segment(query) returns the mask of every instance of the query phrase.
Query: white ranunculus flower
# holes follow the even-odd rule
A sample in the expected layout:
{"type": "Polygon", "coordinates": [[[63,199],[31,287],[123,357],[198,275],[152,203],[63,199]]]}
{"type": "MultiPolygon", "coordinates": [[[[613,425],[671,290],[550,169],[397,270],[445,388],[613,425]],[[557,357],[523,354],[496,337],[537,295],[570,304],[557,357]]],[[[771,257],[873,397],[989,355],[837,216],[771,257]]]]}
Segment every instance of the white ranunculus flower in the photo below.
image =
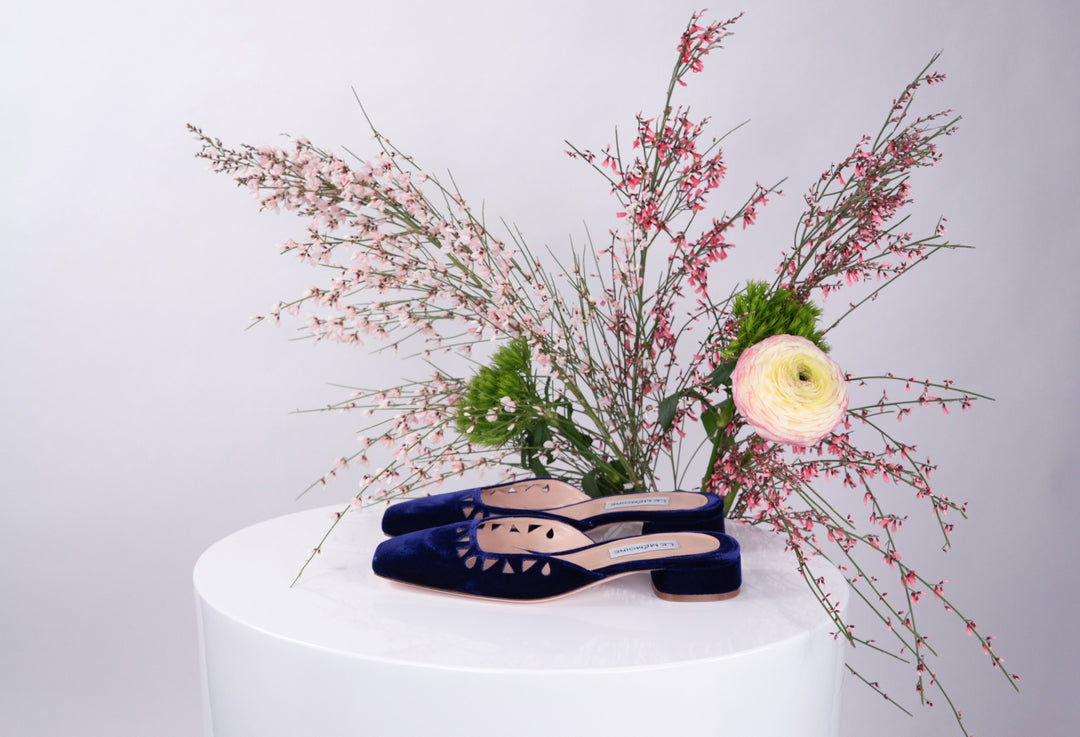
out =
{"type": "Polygon", "coordinates": [[[839,366],[811,341],[798,336],[776,335],[754,344],[741,353],[732,376],[732,398],[738,411],[760,436],[767,440],[801,446],[812,446],[830,433],[844,417],[848,404],[845,377],[839,366]]]}

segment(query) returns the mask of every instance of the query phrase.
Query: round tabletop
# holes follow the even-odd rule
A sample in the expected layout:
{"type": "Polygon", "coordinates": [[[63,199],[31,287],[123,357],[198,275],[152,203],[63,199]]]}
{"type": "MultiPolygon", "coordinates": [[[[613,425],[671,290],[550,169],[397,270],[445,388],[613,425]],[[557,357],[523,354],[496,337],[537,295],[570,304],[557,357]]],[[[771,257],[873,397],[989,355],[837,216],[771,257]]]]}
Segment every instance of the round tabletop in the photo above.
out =
{"type": "MultiPolygon", "coordinates": [[[[832,625],[797,571],[793,556],[784,552],[783,539],[770,531],[732,522],[728,531],[742,544],[743,588],[735,599],[715,602],[669,602],[654,596],[647,573],[619,578],[559,599],[540,603],[512,603],[445,594],[380,579],[370,571],[373,549],[383,538],[378,507],[346,516],[295,587],[289,585],[310,549],[322,538],[337,507],[311,510],[263,522],[234,533],[208,548],[194,568],[195,589],[205,605],[236,624],[287,640],[371,660],[439,668],[524,671],[653,668],[677,663],[726,658],[767,647],[832,625]]],[[[819,571],[841,609],[847,606],[848,590],[838,572],[824,566],[819,571]]]]}

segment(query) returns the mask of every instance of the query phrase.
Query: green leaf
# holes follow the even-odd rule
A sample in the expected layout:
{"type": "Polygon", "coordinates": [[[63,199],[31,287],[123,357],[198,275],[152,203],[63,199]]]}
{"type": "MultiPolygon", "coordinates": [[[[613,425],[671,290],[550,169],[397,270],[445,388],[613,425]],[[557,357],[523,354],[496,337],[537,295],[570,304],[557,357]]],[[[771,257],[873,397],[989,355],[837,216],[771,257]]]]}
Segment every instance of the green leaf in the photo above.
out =
{"type": "Polygon", "coordinates": [[[707,435],[710,439],[715,437],[717,432],[720,428],[720,413],[714,409],[705,410],[701,415],[701,421],[707,435]]]}
{"type": "Polygon", "coordinates": [[[592,444],[592,437],[575,426],[570,425],[565,427],[559,427],[559,431],[565,438],[569,440],[576,450],[583,454],[589,452],[592,444]]]}
{"type": "Polygon", "coordinates": [[[537,453],[544,449],[544,443],[552,439],[553,435],[547,424],[542,422],[536,422],[529,425],[527,433],[527,442],[530,448],[534,449],[537,453]]]}
{"type": "Polygon", "coordinates": [[[680,396],[680,392],[664,398],[660,403],[658,407],[658,421],[662,429],[666,432],[672,428],[680,396]]]}
{"type": "Polygon", "coordinates": [[[537,477],[547,477],[551,476],[547,469],[541,461],[538,455],[532,455],[529,459],[529,467],[532,473],[537,477]]]}
{"type": "Polygon", "coordinates": [[[731,386],[731,377],[736,364],[734,361],[727,361],[720,364],[711,372],[707,379],[708,385],[714,389],[718,389],[722,386],[731,386]]]}
{"type": "Polygon", "coordinates": [[[597,480],[597,476],[599,472],[599,468],[594,468],[585,474],[582,479],[582,489],[589,497],[594,498],[601,496],[597,480]]]}
{"type": "Polygon", "coordinates": [[[729,398],[720,406],[720,421],[722,426],[726,427],[733,420],[735,413],[735,407],[733,401],[729,398]]]}

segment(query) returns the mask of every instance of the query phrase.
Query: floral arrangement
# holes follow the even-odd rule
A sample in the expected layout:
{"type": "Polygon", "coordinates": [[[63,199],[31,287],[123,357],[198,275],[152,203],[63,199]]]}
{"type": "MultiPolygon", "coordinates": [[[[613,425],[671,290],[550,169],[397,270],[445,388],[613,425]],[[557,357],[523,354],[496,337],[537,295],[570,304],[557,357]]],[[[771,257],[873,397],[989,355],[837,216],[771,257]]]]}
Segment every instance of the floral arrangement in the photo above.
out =
{"type": "MultiPolygon", "coordinates": [[[[846,317],[938,251],[965,247],[946,240],[944,217],[931,232],[918,236],[904,229],[914,170],[938,164],[940,139],[955,132],[958,119],[946,111],[916,117],[911,108],[918,89],[945,80],[929,63],[892,101],[877,136],[865,137],[809,187],[792,242],[769,280],[750,280],[722,292],[714,281],[738,231],[751,226],[778,187],[756,186],[731,213],[708,215],[706,200],[726,176],[720,141],[675,101],[676,93],[730,34],[735,19],[706,24],[697,13],[682,33],[664,101],[653,117],[638,115],[629,147],[620,141],[596,151],[570,146],[567,153],[602,176],[616,201],[616,228],[561,253],[532,251],[513,228],[501,239],[456,189],[437,180],[371,126],[379,152],[350,162],[299,137],[283,147],[228,147],[194,127],[202,158],[255,195],[263,209],[292,211],[309,220],[305,238],[285,241],[283,250],[316,267],[326,280],[255,319],[277,322],[306,308],[309,337],[363,346],[368,340],[424,359],[429,375],[400,385],[358,389],[331,408],[370,417],[356,449],[313,485],[324,484],[350,463],[364,468],[358,495],[332,521],[327,534],[353,509],[432,489],[470,472],[523,470],[572,482],[593,496],[694,485],[723,497],[726,514],[783,534],[807,584],[834,622],[836,636],[913,664],[917,698],[931,706],[935,690],[964,723],[931,664],[936,654],[917,618],[918,603],[929,596],[954,615],[1015,688],[990,641],[946,596],[943,584],[911,568],[898,551],[896,534],[908,518],[887,506],[883,487],[906,487],[934,520],[944,545],[965,507],[930,485],[933,466],[885,425],[920,408],[965,409],[982,396],[950,382],[846,372],[829,357],[825,338],[844,340],[836,331],[846,317]],[[887,643],[857,636],[810,567],[815,558],[835,565],[878,620],[887,643]],[[825,326],[819,304],[840,290],[858,292],[841,315],[825,326]],[[393,450],[389,463],[373,470],[366,453],[376,443],[393,450]],[[854,498],[866,511],[860,516],[843,511],[854,498]]],[[[853,673],[884,696],[878,684],[853,673]]]]}

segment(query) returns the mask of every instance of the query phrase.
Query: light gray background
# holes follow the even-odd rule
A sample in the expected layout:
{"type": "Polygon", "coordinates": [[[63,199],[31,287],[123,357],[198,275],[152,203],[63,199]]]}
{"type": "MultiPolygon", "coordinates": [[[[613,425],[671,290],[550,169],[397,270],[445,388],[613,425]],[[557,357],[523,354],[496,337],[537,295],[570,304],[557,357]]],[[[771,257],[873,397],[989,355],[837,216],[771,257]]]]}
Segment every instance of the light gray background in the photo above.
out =
{"type": "MultiPolygon", "coordinates": [[[[291,497],[351,446],[352,418],[288,414],[338,397],[325,382],[374,381],[396,369],[359,351],[289,342],[290,328],[244,330],[248,316],[298,292],[311,277],[306,267],[276,255],[276,244],[302,227],[300,220],[258,214],[253,200],[205,170],[183,125],[190,120],[230,142],[276,142],[279,132],[302,133],[319,143],[371,150],[351,85],[384,131],[434,171],[452,170],[471,200],[518,223],[533,245],[563,245],[585,217],[601,233],[612,210],[599,179],[562,155],[563,137],[596,148],[660,102],[677,36],[696,2],[203,2],[39,2],[6,3],[0,28],[0,315],[4,325],[0,364],[0,733],[14,735],[193,735],[201,728],[191,569],[202,549],[233,530],[279,514],[346,499],[354,488],[344,482],[294,504],[291,497]]],[[[920,269],[832,339],[844,368],[952,378],[999,399],[945,419],[933,412],[900,428],[940,465],[937,484],[972,507],[944,560],[931,536],[907,542],[923,569],[951,580],[951,592],[998,641],[998,652],[1025,679],[1015,696],[959,628],[943,619],[941,673],[979,736],[1074,734],[1078,714],[1073,454],[1078,406],[1077,94],[1074,2],[770,2],[712,3],[713,18],[748,10],[725,51],[711,58],[686,98],[721,129],[752,119],[727,145],[731,176],[713,206],[736,204],[752,183],[788,176],[787,196],[769,205],[728,262],[733,279],[765,275],[789,238],[801,191],[864,132],[875,131],[888,101],[937,49],[950,82],[927,91],[927,105],[954,107],[965,116],[960,135],[946,141],[944,164],[915,183],[920,214],[948,216],[952,238],[980,246],[920,269]]],[[[859,685],[844,689],[844,735],[954,734],[950,715],[940,706],[907,719],[859,685]]],[[[885,673],[893,694],[911,703],[911,681],[885,673]]]]}

